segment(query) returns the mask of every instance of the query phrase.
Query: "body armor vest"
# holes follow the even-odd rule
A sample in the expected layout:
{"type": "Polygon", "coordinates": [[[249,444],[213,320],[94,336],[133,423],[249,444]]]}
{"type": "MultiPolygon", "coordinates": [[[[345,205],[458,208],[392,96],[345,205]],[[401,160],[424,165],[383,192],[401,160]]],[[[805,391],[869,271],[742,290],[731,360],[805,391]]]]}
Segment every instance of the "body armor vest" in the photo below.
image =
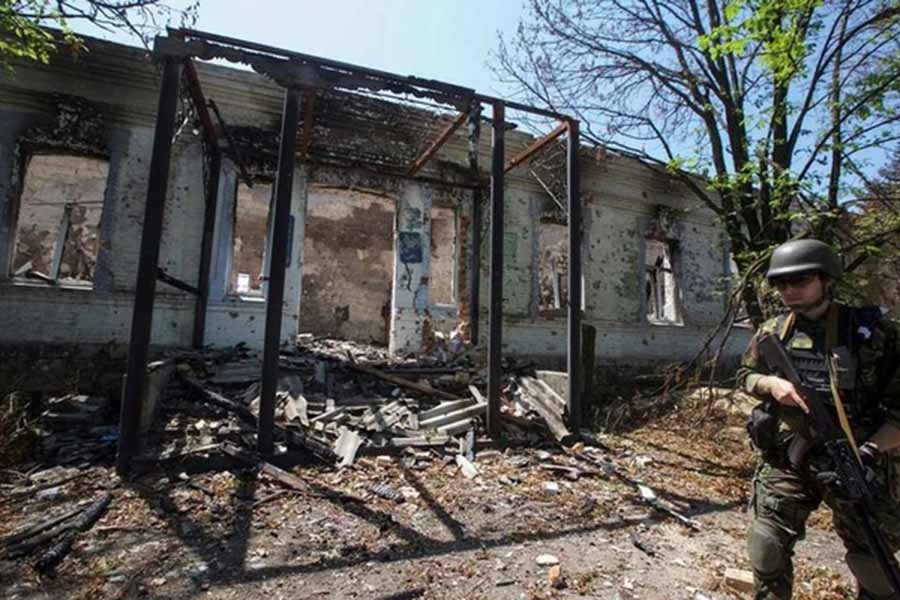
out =
{"type": "MultiPolygon", "coordinates": [[[[848,418],[853,426],[864,426],[872,424],[880,416],[877,404],[870,395],[865,392],[858,379],[858,355],[846,342],[852,343],[852,336],[840,335],[849,329],[847,317],[839,319],[838,331],[827,336],[841,344],[831,348],[830,352],[837,357],[837,379],[836,386],[848,418]]],[[[786,341],[787,351],[806,386],[816,394],[818,399],[831,409],[834,416],[837,412],[831,386],[830,376],[825,347],[815,347],[810,338],[801,332],[794,331],[786,341]]],[[[844,314],[850,311],[842,310],[844,314]]]]}

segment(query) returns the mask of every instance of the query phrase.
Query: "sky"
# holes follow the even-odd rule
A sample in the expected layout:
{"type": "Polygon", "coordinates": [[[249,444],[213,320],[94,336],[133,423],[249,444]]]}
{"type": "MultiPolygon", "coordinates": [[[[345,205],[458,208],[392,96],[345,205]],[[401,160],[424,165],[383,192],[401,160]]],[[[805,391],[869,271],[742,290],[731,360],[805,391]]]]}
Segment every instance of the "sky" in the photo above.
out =
{"type": "MultiPolygon", "coordinates": [[[[497,82],[488,65],[489,55],[498,45],[498,31],[513,33],[517,27],[524,0],[451,0],[440,2],[414,0],[201,0],[196,29],[401,74],[435,79],[472,88],[489,95],[502,95],[504,87],[497,82]]],[[[99,33],[98,37],[133,44],[139,43],[125,34],[112,35],[99,33]]],[[[76,31],[97,36],[96,30],[76,27],[76,31]]],[[[185,5],[181,0],[175,0],[172,5],[185,5]]]]}

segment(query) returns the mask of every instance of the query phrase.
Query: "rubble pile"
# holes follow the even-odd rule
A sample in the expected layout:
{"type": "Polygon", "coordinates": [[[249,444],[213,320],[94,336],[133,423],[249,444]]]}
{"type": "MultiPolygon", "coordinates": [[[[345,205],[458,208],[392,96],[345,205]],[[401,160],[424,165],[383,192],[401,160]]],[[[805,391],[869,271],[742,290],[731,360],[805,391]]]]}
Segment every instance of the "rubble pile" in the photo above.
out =
{"type": "MultiPolygon", "coordinates": [[[[354,464],[358,456],[395,452],[408,448],[433,449],[453,456],[470,454],[476,443],[491,443],[483,435],[488,405],[484,394],[486,375],[470,354],[412,359],[389,359],[384,350],[358,343],[302,336],[296,346],[282,348],[279,364],[279,380],[275,403],[275,418],[281,442],[287,446],[299,445],[341,468],[354,464]]],[[[235,436],[226,438],[250,448],[261,399],[261,356],[240,347],[223,351],[170,353],[168,359],[174,361],[180,379],[194,396],[239,417],[225,427],[222,422],[202,423],[197,427],[235,436]]],[[[521,372],[534,374],[533,367],[507,363],[501,419],[505,441],[535,443],[542,439],[542,432],[558,442],[569,443],[575,438],[565,427],[565,401],[544,382],[521,372]]],[[[209,434],[200,443],[212,443],[209,434]]]]}

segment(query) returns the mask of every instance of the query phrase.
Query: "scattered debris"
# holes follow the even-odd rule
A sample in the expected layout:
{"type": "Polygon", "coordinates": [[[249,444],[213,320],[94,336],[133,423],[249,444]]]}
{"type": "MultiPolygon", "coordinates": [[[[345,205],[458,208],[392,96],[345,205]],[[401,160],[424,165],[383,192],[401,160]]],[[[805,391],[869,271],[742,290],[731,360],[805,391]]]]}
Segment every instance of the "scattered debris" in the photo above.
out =
{"type": "Polygon", "coordinates": [[[407,499],[403,493],[396,490],[392,487],[386,484],[376,484],[369,487],[369,491],[378,496],[394,502],[401,503],[407,499]]]}
{"type": "Polygon", "coordinates": [[[749,571],[732,568],[726,568],[724,578],[726,585],[740,593],[752,593],[754,589],[754,582],[753,573],[749,571]]]}
{"type": "Polygon", "coordinates": [[[457,464],[460,468],[463,476],[468,479],[472,479],[478,476],[478,470],[466,457],[461,454],[457,454],[455,459],[457,464]]]}
{"type": "Polygon", "coordinates": [[[555,556],[551,554],[542,554],[536,557],[536,561],[539,566],[550,566],[559,564],[559,559],[555,556]]]}

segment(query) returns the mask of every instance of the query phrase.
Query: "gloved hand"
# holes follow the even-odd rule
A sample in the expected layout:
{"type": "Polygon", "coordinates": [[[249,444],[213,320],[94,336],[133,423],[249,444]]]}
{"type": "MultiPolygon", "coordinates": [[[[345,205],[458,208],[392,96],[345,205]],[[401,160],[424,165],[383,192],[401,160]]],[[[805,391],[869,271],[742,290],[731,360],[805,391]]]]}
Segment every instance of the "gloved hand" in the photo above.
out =
{"type": "Polygon", "coordinates": [[[876,481],[876,476],[875,469],[880,459],[880,452],[875,444],[870,442],[866,442],[859,447],[859,453],[866,481],[870,485],[875,485],[876,481]]]}

